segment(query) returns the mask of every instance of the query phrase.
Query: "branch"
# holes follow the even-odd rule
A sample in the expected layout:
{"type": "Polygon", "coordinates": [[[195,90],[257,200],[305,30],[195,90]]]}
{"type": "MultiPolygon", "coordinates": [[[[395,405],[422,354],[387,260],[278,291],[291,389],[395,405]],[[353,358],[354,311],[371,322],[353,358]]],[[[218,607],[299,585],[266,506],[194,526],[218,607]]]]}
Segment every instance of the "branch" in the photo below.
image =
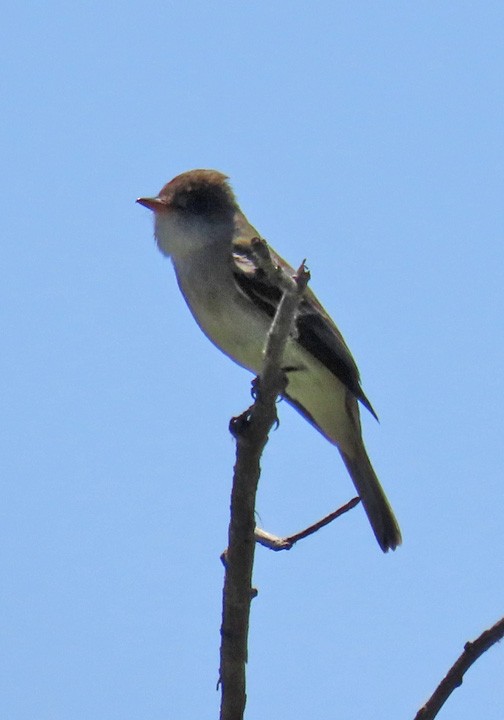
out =
{"type": "Polygon", "coordinates": [[[415,720],[433,720],[436,716],[443,705],[454,690],[462,684],[464,674],[480,656],[496,643],[504,637],[504,617],[492,627],[484,632],[475,640],[465,644],[463,652],[450,669],[445,677],[438,686],[431,697],[415,716],[415,720]]]}
{"type": "Polygon", "coordinates": [[[250,605],[254,593],[252,589],[252,575],[255,545],[255,501],[260,471],[260,458],[271,428],[276,421],[276,398],[285,388],[285,378],[281,368],[283,353],[291,331],[298,306],[309,279],[309,274],[303,263],[294,278],[276,267],[271,261],[266,243],[257,239],[253,246],[254,253],[260,259],[262,268],[267,267],[268,272],[281,273],[283,296],[268,334],[263,368],[255,387],[255,403],[239,417],[231,421],[230,428],[237,441],[236,460],[231,498],[231,507],[223,598],[223,611],[221,631],[220,673],[219,682],[222,688],[221,711],[220,720],[242,720],[246,701],[245,667],[247,652],[250,605]]]}
{"type": "Polygon", "coordinates": [[[296,542],[307,537],[333,521],[356,506],[360,501],[360,497],[355,497],[346,504],[305,529],[289,537],[280,538],[257,527],[255,530],[255,536],[256,542],[274,551],[286,550],[290,550],[296,542]]]}

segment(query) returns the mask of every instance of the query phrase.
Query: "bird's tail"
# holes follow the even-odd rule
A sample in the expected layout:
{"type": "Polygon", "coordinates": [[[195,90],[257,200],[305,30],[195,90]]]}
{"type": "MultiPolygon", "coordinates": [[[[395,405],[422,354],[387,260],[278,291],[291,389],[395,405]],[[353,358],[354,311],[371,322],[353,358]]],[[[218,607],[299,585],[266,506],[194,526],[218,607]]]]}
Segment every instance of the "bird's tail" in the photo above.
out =
{"type": "Polygon", "coordinates": [[[361,500],[377,540],[382,550],[386,552],[390,549],[394,550],[402,543],[401,533],[395,516],[367,455],[364,445],[359,443],[354,452],[353,457],[340,450],[341,455],[361,500]]]}

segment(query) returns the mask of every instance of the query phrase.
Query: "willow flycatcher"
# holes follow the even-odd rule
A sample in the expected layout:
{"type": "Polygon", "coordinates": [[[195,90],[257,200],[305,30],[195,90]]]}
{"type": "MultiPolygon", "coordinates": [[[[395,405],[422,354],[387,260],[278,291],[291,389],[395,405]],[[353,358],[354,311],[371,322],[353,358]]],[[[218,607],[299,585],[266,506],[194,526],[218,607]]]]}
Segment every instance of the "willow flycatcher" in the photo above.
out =
{"type": "MultiPolygon", "coordinates": [[[[226,176],[214,170],[194,170],[179,175],[165,185],[156,197],[137,199],[139,203],[153,211],[155,218],[155,237],[160,251],[171,258],[180,289],[198,325],[211,341],[238,364],[258,375],[261,371],[266,337],[282,293],[281,287],[261,270],[251,243],[259,235],[241,211],[226,176]]],[[[312,291],[307,289],[295,320],[295,329],[286,346],[283,359],[288,381],[284,397],[293,406],[338,449],[352,479],[382,551],[395,548],[401,543],[400,530],[391,508],[368,457],[362,438],[359,410],[359,403],[376,415],[361,387],[358,368],[341,334],[312,291]]],[[[293,275],[294,270],[270,248],[272,261],[293,275]]]]}

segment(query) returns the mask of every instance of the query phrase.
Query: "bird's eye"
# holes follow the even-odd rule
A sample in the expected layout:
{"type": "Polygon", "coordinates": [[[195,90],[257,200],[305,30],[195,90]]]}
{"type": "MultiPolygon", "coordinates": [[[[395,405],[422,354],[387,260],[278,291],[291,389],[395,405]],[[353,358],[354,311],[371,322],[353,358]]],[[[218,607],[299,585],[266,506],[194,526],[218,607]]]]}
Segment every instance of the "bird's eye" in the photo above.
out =
{"type": "Polygon", "coordinates": [[[190,212],[196,214],[203,214],[209,212],[212,208],[211,198],[209,197],[208,193],[196,191],[187,194],[185,198],[185,209],[190,212]]]}
{"type": "Polygon", "coordinates": [[[195,187],[183,192],[177,193],[173,199],[173,205],[188,215],[199,216],[205,216],[209,219],[218,219],[227,214],[232,210],[232,206],[227,199],[220,188],[199,187],[195,187]]]}
{"type": "Polygon", "coordinates": [[[182,209],[186,209],[188,202],[188,197],[187,193],[180,193],[175,196],[173,203],[177,208],[182,209]]]}

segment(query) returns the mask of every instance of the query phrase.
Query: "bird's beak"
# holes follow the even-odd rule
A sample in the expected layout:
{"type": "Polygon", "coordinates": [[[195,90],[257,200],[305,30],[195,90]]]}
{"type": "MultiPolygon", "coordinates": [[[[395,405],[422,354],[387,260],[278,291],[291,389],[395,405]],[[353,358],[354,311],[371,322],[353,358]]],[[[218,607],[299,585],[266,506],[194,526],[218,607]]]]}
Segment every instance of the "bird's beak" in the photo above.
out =
{"type": "Polygon", "coordinates": [[[161,212],[167,210],[167,205],[163,200],[158,197],[141,197],[135,201],[140,204],[154,212],[161,212]]]}

